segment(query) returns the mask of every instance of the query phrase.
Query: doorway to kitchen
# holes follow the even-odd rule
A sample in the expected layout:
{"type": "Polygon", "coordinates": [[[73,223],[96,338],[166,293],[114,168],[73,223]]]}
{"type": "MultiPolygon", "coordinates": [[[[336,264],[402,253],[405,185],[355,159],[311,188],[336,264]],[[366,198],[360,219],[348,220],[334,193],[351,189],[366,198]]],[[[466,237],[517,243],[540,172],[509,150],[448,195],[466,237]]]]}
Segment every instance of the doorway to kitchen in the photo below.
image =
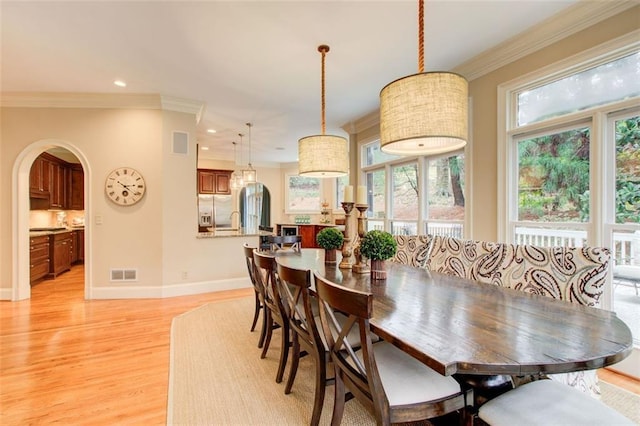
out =
{"type": "MultiPolygon", "coordinates": [[[[77,231],[79,231],[81,222],[84,226],[84,218],[89,218],[91,204],[90,191],[90,169],[84,153],[67,141],[47,139],[35,142],[24,149],[18,156],[14,165],[12,176],[13,183],[12,206],[12,222],[13,268],[12,291],[11,300],[22,300],[31,298],[31,266],[30,257],[31,249],[30,228],[33,228],[32,224],[46,224],[55,227],[59,222],[61,226],[72,228],[75,223],[77,231]],[[45,151],[49,155],[65,157],[73,160],[73,167],[77,170],[82,170],[82,190],[83,210],[66,210],[60,205],[55,205],[53,209],[42,209],[34,215],[31,209],[30,194],[30,182],[31,168],[34,163],[45,151]]],[[[81,232],[74,232],[74,237],[78,238],[78,234],[83,234],[77,242],[83,247],[84,269],[84,299],[91,299],[91,284],[90,280],[91,262],[91,239],[90,226],[83,227],[81,232]]]]}

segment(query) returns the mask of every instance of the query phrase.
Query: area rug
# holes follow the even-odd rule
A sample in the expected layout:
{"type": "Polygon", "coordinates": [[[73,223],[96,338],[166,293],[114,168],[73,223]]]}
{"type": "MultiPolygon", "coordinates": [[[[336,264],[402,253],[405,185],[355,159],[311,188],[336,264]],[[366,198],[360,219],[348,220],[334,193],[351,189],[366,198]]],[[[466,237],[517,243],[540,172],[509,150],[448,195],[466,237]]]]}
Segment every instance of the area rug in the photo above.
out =
{"type": "MultiPolygon", "coordinates": [[[[254,298],[244,298],[235,300],[211,303],[174,318],[171,330],[171,344],[167,425],[308,425],[312,413],[314,387],[313,360],[308,357],[302,358],[292,391],[288,396],[284,394],[285,381],[289,373],[287,368],[284,382],[279,384],[275,382],[280,350],[280,335],[277,329],[274,334],[266,359],[260,359],[261,350],[257,346],[259,332],[249,332],[254,308],[254,298]]],[[[343,425],[373,425],[375,421],[368,411],[355,399],[346,403],[343,425]]],[[[333,404],[333,388],[328,386],[320,424],[329,425],[333,404]]]]}
{"type": "MultiPolygon", "coordinates": [[[[277,329],[274,334],[266,359],[260,359],[261,350],[257,346],[259,331],[250,332],[249,328],[253,317],[254,301],[252,297],[211,303],[174,318],[171,329],[170,364],[167,418],[167,425],[307,425],[312,413],[314,385],[313,360],[306,357],[301,360],[295,383],[291,394],[285,396],[284,389],[288,368],[283,383],[274,382],[278,364],[280,335],[277,329]]],[[[640,425],[640,397],[613,385],[601,381],[602,401],[636,422],[640,425]]],[[[369,412],[355,399],[346,404],[342,425],[372,425],[376,422],[369,412]]],[[[320,424],[329,425],[333,404],[333,388],[328,386],[320,424]]]]}

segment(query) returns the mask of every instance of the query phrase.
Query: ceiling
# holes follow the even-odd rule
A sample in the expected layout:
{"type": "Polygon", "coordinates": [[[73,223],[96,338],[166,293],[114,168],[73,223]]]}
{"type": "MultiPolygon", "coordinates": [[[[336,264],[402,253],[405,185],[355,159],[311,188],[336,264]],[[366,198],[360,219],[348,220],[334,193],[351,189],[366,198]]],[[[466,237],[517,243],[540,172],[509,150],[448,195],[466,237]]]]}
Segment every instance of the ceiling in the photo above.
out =
{"type": "MultiPolygon", "coordinates": [[[[240,142],[239,133],[247,133],[247,122],[251,122],[251,154],[253,163],[296,161],[298,138],[321,133],[320,75],[321,57],[316,46],[327,43],[331,49],[326,58],[326,133],[347,136],[344,130],[352,122],[377,110],[380,90],[392,80],[417,72],[417,1],[312,0],[288,1],[44,1],[4,1],[0,3],[2,61],[1,82],[3,92],[151,93],[200,101],[205,105],[196,137],[199,145],[211,148],[200,152],[201,158],[234,160],[233,141],[240,142]],[[126,80],[127,88],[115,87],[115,79],[126,80]],[[216,134],[208,134],[206,129],[216,129],[216,134]]],[[[578,1],[513,0],[485,1],[427,0],[425,7],[425,71],[450,70],[570,6],[578,1]]],[[[246,135],[243,139],[244,150],[235,154],[236,162],[247,163],[249,139],[246,135]]]]}

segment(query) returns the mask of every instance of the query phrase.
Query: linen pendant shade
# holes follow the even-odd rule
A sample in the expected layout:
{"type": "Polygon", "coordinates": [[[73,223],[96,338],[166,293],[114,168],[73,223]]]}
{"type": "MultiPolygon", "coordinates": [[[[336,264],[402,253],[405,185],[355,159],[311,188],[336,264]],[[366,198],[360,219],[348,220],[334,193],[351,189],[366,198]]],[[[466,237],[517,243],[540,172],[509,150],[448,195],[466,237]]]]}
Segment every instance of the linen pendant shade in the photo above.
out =
{"type": "Polygon", "coordinates": [[[325,134],[325,55],[329,50],[329,46],[325,45],[322,45],[317,48],[322,55],[321,90],[321,134],[304,137],[298,140],[299,175],[309,177],[331,178],[345,175],[348,171],[348,147],[347,140],[343,137],[325,134]]]}
{"type": "Polygon", "coordinates": [[[424,24],[423,20],[424,0],[419,0],[419,73],[401,78],[390,83],[380,91],[380,138],[381,150],[386,153],[400,155],[432,155],[456,150],[466,146],[468,134],[468,82],[462,75],[449,72],[424,72],[424,24]]]}

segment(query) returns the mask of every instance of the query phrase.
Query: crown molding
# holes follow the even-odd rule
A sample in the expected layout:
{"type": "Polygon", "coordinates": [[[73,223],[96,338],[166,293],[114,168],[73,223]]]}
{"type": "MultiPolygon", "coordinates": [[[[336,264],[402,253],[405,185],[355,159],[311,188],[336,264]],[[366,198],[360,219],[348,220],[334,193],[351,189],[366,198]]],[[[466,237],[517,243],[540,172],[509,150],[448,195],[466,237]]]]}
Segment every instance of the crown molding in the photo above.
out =
{"type": "Polygon", "coordinates": [[[168,110],[192,114],[196,115],[196,123],[199,123],[204,113],[205,108],[205,104],[202,102],[183,98],[168,96],[161,95],[161,104],[163,110],[168,110]]]}
{"type": "Polygon", "coordinates": [[[465,76],[470,81],[480,77],[574,34],[639,4],[637,0],[624,1],[581,1],[562,11],[538,25],[515,36],[478,55],[453,69],[453,71],[465,76]]]}
{"type": "Polygon", "coordinates": [[[356,134],[361,132],[371,127],[379,125],[379,109],[378,109],[356,120],[348,122],[341,127],[344,130],[349,134],[356,134]]]}

